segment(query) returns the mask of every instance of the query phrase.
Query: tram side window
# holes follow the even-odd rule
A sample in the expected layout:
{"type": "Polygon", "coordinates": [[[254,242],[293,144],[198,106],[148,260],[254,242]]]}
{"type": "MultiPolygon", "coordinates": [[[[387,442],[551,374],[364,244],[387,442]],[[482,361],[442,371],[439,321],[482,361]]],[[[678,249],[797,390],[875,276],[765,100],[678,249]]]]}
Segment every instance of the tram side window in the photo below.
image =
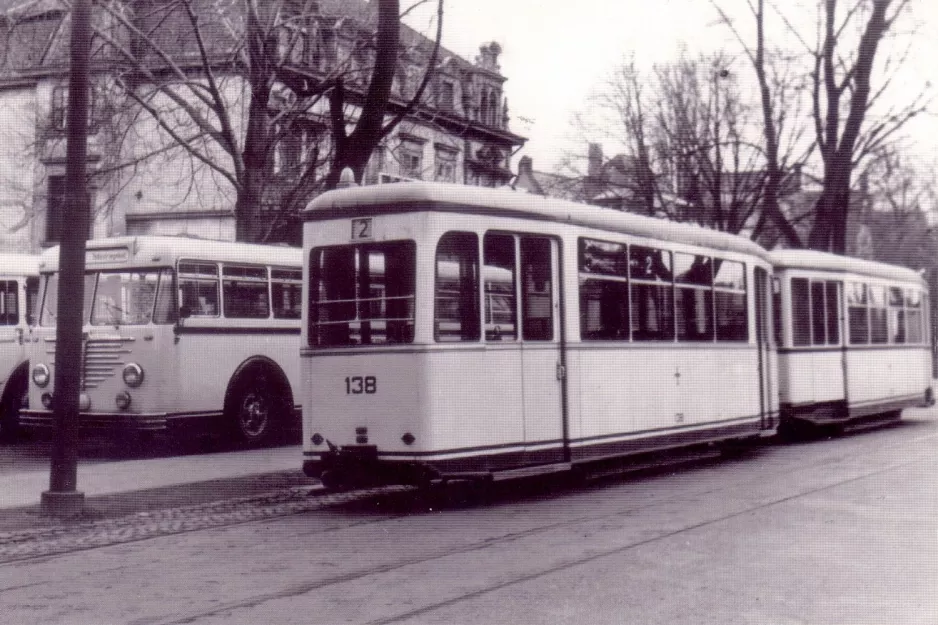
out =
{"type": "Polygon", "coordinates": [[[629,247],[629,262],[632,338],[637,341],[669,341],[674,339],[674,299],[672,281],[673,277],[671,253],[664,250],[634,245],[629,247]]]}
{"type": "Polygon", "coordinates": [[[870,343],[868,296],[867,286],[865,283],[851,282],[847,284],[847,298],[849,329],[849,340],[852,345],[861,345],[870,343]]]}
{"type": "Polygon", "coordinates": [[[479,261],[478,238],[476,234],[463,232],[450,232],[441,237],[436,254],[436,268],[434,333],[436,342],[459,342],[480,340],[479,290],[479,261]]]}
{"type": "Polygon", "coordinates": [[[580,336],[584,341],[629,340],[629,256],[625,245],[621,243],[612,243],[590,239],[579,239],[580,301],[580,336]]]}
{"type": "Polygon", "coordinates": [[[523,236],[520,241],[522,288],[522,338],[527,341],[548,341],[553,339],[553,299],[551,242],[548,238],[523,236]]]}
{"type": "Polygon", "coordinates": [[[271,268],[271,285],[273,317],[280,319],[299,319],[301,315],[302,271],[293,269],[279,268],[271,268]]]}
{"type": "Polygon", "coordinates": [[[840,326],[839,322],[840,314],[840,282],[834,281],[827,281],[825,284],[825,296],[827,316],[827,344],[832,345],[836,345],[840,344],[840,326]]]}
{"type": "Polygon", "coordinates": [[[890,343],[901,344],[906,343],[907,335],[907,321],[905,313],[905,300],[903,290],[898,287],[890,287],[888,290],[888,323],[890,343]]]}
{"type": "Polygon", "coordinates": [[[714,337],[713,298],[712,288],[713,280],[713,265],[711,257],[679,253],[674,253],[675,281],[675,302],[677,334],[678,341],[712,341],[714,337]]]}
{"type": "Polygon", "coordinates": [[[908,342],[914,344],[920,344],[924,342],[924,334],[923,323],[924,319],[922,301],[922,295],[920,291],[913,289],[906,289],[905,293],[906,315],[908,335],[908,342]]]}
{"type": "Polygon", "coordinates": [[[487,341],[512,341],[517,339],[516,324],[515,249],[515,237],[510,235],[487,233],[484,238],[483,274],[485,306],[485,336],[487,341]]]}
{"type": "Polygon", "coordinates": [[[889,338],[886,293],[885,287],[881,285],[870,285],[869,289],[870,301],[870,311],[871,342],[874,344],[887,344],[889,338]]]}
{"type": "MultiPolygon", "coordinates": [[[[714,286],[716,335],[717,341],[748,341],[748,319],[745,265],[740,262],[714,258],[714,286]]],[[[759,292],[755,297],[764,297],[759,292]]]]}
{"type": "Polygon", "coordinates": [[[0,325],[17,325],[19,321],[18,290],[18,282],[13,279],[8,281],[0,281],[0,325]]]}
{"type": "Polygon", "coordinates": [[[202,263],[180,262],[178,266],[180,317],[197,316],[219,317],[219,297],[218,266],[212,263],[202,263]]]}
{"type": "Polygon", "coordinates": [[[581,339],[586,340],[628,340],[630,336],[629,292],[628,283],[629,260],[626,245],[580,238],[579,243],[580,323],[581,339]]]}
{"type": "Polygon", "coordinates": [[[792,278],[790,282],[790,288],[792,331],[792,345],[797,346],[806,346],[811,345],[811,314],[809,280],[804,278],[792,278]]]}

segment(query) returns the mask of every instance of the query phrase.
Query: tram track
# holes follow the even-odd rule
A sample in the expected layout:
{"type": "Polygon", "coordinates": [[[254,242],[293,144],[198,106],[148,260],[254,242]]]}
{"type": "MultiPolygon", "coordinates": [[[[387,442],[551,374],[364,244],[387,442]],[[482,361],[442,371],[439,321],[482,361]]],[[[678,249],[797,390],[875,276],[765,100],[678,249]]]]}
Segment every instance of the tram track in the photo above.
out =
{"type": "MultiPolygon", "coordinates": [[[[528,552],[565,534],[589,535],[610,526],[695,508],[694,502],[712,499],[734,499],[732,493],[742,493],[728,510],[676,526],[658,528],[642,537],[567,557],[537,563],[464,591],[441,595],[409,606],[398,605],[377,617],[373,613],[354,622],[397,623],[419,620],[437,612],[529,582],[710,527],[904,467],[923,460],[938,439],[935,427],[920,421],[878,431],[865,432],[833,440],[769,446],[756,452],[756,457],[671,468],[663,467],[647,475],[606,478],[586,487],[507,492],[488,504],[457,503],[447,511],[444,502],[421,500],[401,489],[396,493],[347,493],[336,504],[319,508],[337,523],[325,529],[312,523],[304,533],[299,524],[303,516],[289,512],[300,544],[333,544],[333,536],[349,541],[349,533],[365,527],[407,541],[398,532],[415,517],[434,518],[439,503],[453,518],[476,514],[488,518],[521,513],[520,526],[513,525],[466,540],[454,536],[432,549],[413,548],[407,553],[386,553],[371,566],[351,567],[301,583],[267,585],[268,592],[251,592],[222,603],[192,605],[174,614],[151,614],[129,622],[145,625],[224,621],[233,613],[264,609],[279,602],[295,600],[319,602],[319,597],[342,597],[346,590],[391,577],[410,579],[428,568],[445,570],[457,561],[491,558],[499,552],[528,552]],[[534,511],[547,499],[556,499],[567,512],[562,519],[539,519],[534,511]],[[617,505],[598,507],[597,502],[613,498],[617,505]]],[[[10,571],[34,564],[55,567],[72,554],[56,553],[0,565],[10,571]]],[[[251,533],[250,527],[279,520],[271,516],[209,529],[251,533]]],[[[13,595],[36,584],[21,583],[0,589],[0,597],[13,595]]],[[[139,544],[171,538],[155,535],[134,541],[139,544]]],[[[78,575],[60,580],[65,587],[80,581],[78,575]]],[[[122,550],[144,549],[122,542],[122,550]]],[[[103,546],[87,548],[85,553],[103,550],[103,546]]],[[[174,543],[165,542],[157,549],[170,548],[174,543]]]]}
{"type": "MultiPolygon", "coordinates": [[[[423,567],[461,556],[472,555],[579,526],[601,524],[606,521],[640,513],[645,510],[711,494],[716,490],[731,490],[745,487],[746,480],[741,483],[735,481],[716,489],[685,489],[638,504],[617,508],[599,515],[587,514],[450,548],[347,572],[342,574],[215,606],[211,609],[166,618],[133,620],[134,625],[175,625],[209,620],[241,610],[249,610],[270,602],[286,600],[332,589],[340,592],[342,586],[361,582],[377,577],[403,573],[410,569],[423,567]]],[[[907,454],[905,460],[882,465],[872,462],[868,468],[843,479],[829,480],[815,487],[791,489],[786,493],[718,515],[606,549],[563,560],[460,593],[376,619],[362,620],[372,625],[381,625],[404,622],[511,587],[644,547],[704,528],[721,524],[746,515],[756,514],[783,504],[805,498],[906,467],[922,460],[925,449],[918,453],[907,454]]],[[[862,440],[859,450],[854,447],[849,456],[883,448],[882,441],[862,440]]],[[[919,445],[936,441],[938,434],[930,434],[903,441],[893,442],[893,446],[908,444],[919,445]]],[[[800,469],[809,472],[841,460],[822,457],[825,461],[813,463],[800,469]]],[[[398,521],[401,515],[395,515],[379,522],[398,521]]],[[[797,446],[790,446],[791,452],[797,452],[797,446]]]]}

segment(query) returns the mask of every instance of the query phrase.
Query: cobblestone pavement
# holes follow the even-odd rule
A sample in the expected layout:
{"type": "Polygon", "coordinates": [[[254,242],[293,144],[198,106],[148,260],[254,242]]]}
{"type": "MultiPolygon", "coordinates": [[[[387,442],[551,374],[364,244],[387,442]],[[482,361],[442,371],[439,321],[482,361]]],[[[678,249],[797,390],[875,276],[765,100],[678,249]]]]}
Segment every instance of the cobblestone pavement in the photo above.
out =
{"type": "Polygon", "coordinates": [[[377,495],[409,490],[409,487],[387,487],[329,494],[319,486],[303,486],[279,490],[253,496],[221,500],[203,504],[143,512],[98,521],[76,522],[4,532],[0,532],[0,564],[8,562],[147,539],[160,536],[248,522],[305,512],[360,500],[377,495]]]}

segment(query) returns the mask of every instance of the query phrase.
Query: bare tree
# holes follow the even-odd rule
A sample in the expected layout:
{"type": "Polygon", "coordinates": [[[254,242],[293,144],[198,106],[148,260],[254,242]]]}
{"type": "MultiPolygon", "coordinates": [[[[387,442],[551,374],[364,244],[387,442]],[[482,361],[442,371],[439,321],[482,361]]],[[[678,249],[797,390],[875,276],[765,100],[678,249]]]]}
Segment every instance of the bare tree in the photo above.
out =
{"type": "Polygon", "coordinates": [[[883,90],[874,93],[871,85],[875,61],[879,45],[909,0],[900,0],[889,13],[892,0],[872,0],[849,5],[843,20],[838,20],[837,0],[824,0],[824,35],[815,53],[814,86],[814,113],[817,141],[824,164],[823,190],[817,204],[814,224],[809,241],[809,247],[843,254],[846,250],[847,217],[850,209],[851,175],[857,162],[920,110],[920,103],[915,102],[903,107],[901,113],[875,125],[863,135],[862,127],[871,103],[883,90]],[[845,58],[839,51],[842,34],[865,14],[867,18],[854,55],[845,58]]]}
{"type": "MultiPolygon", "coordinates": [[[[94,15],[95,38],[93,53],[96,83],[106,84],[125,108],[104,121],[112,128],[108,163],[99,163],[95,176],[109,180],[98,185],[119,190],[142,164],[162,166],[160,182],[174,176],[181,186],[174,199],[190,202],[208,186],[233,204],[237,240],[258,241],[296,239],[298,213],[312,196],[335,185],[343,168],[351,167],[359,178],[374,148],[398,124],[417,109],[435,69],[440,43],[443,0],[437,0],[437,29],[435,42],[412,36],[402,45],[400,0],[380,0],[343,5],[338,14],[325,14],[324,3],[304,0],[98,0],[94,15]],[[392,87],[403,55],[424,60],[419,85],[409,99],[392,98],[392,87]],[[415,53],[411,48],[429,49],[428,53],[415,53]]],[[[4,25],[25,35],[30,27],[29,13],[18,24],[12,15],[4,25]]],[[[69,3],[61,0],[60,22],[67,26],[69,3]]],[[[10,35],[4,39],[8,52],[18,40],[10,35]]],[[[408,10],[431,0],[415,0],[408,10]]]]}
{"type": "Polygon", "coordinates": [[[740,96],[729,58],[718,54],[694,59],[684,56],[675,63],[656,65],[645,75],[630,60],[621,65],[592,100],[600,118],[591,125],[581,116],[580,129],[590,135],[600,134],[614,143],[624,145],[627,170],[618,176],[605,176],[600,182],[613,191],[616,186],[632,199],[630,209],[683,221],[692,221],[720,230],[758,236],[754,219],[763,194],[765,175],[760,168],[760,148],[746,137],[750,110],[740,96]]]}
{"type": "Polygon", "coordinates": [[[885,67],[882,86],[874,91],[872,83],[879,45],[892,31],[894,22],[907,8],[908,0],[851,0],[842,19],[838,15],[838,0],[818,0],[818,40],[812,45],[780,5],[769,4],[783,25],[786,37],[797,42],[801,49],[794,51],[771,47],[766,34],[767,24],[765,0],[750,0],[749,5],[756,29],[755,42],[747,41],[732,18],[721,8],[716,0],[710,1],[741,43],[752,65],[758,82],[763,116],[763,135],[767,180],[762,219],[772,221],[789,247],[808,247],[844,254],[854,168],[865,158],[893,140],[905,122],[924,110],[922,94],[869,123],[868,113],[873,105],[884,96],[907,50],[885,67]],[[817,149],[823,163],[822,192],[810,216],[812,225],[808,236],[804,236],[780,207],[779,192],[786,166],[779,147],[784,135],[784,123],[793,121],[794,116],[786,114],[805,86],[810,93],[814,141],[804,141],[804,126],[795,123],[789,126],[789,136],[807,147],[802,163],[817,149]],[[810,67],[798,75],[802,54],[810,58],[810,67]]]}

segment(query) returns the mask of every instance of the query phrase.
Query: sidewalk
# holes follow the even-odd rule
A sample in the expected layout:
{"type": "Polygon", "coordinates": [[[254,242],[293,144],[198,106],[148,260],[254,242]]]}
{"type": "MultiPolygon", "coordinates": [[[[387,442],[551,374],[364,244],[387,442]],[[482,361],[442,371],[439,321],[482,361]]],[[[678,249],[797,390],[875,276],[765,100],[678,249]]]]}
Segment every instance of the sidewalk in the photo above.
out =
{"type": "MultiPolygon", "coordinates": [[[[255,450],[200,454],[88,464],[78,463],[77,490],[85,494],[86,510],[84,520],[109,518],[146,511],[205,503],[240,497],[246,497],[316,483],[302,474],[300,445],[255,450]]],[[[49,469],[0,476],[0,532],[60,524],[60,520],[43,517],[38,513],[41,493],[49,489],[49,469]]]]}

